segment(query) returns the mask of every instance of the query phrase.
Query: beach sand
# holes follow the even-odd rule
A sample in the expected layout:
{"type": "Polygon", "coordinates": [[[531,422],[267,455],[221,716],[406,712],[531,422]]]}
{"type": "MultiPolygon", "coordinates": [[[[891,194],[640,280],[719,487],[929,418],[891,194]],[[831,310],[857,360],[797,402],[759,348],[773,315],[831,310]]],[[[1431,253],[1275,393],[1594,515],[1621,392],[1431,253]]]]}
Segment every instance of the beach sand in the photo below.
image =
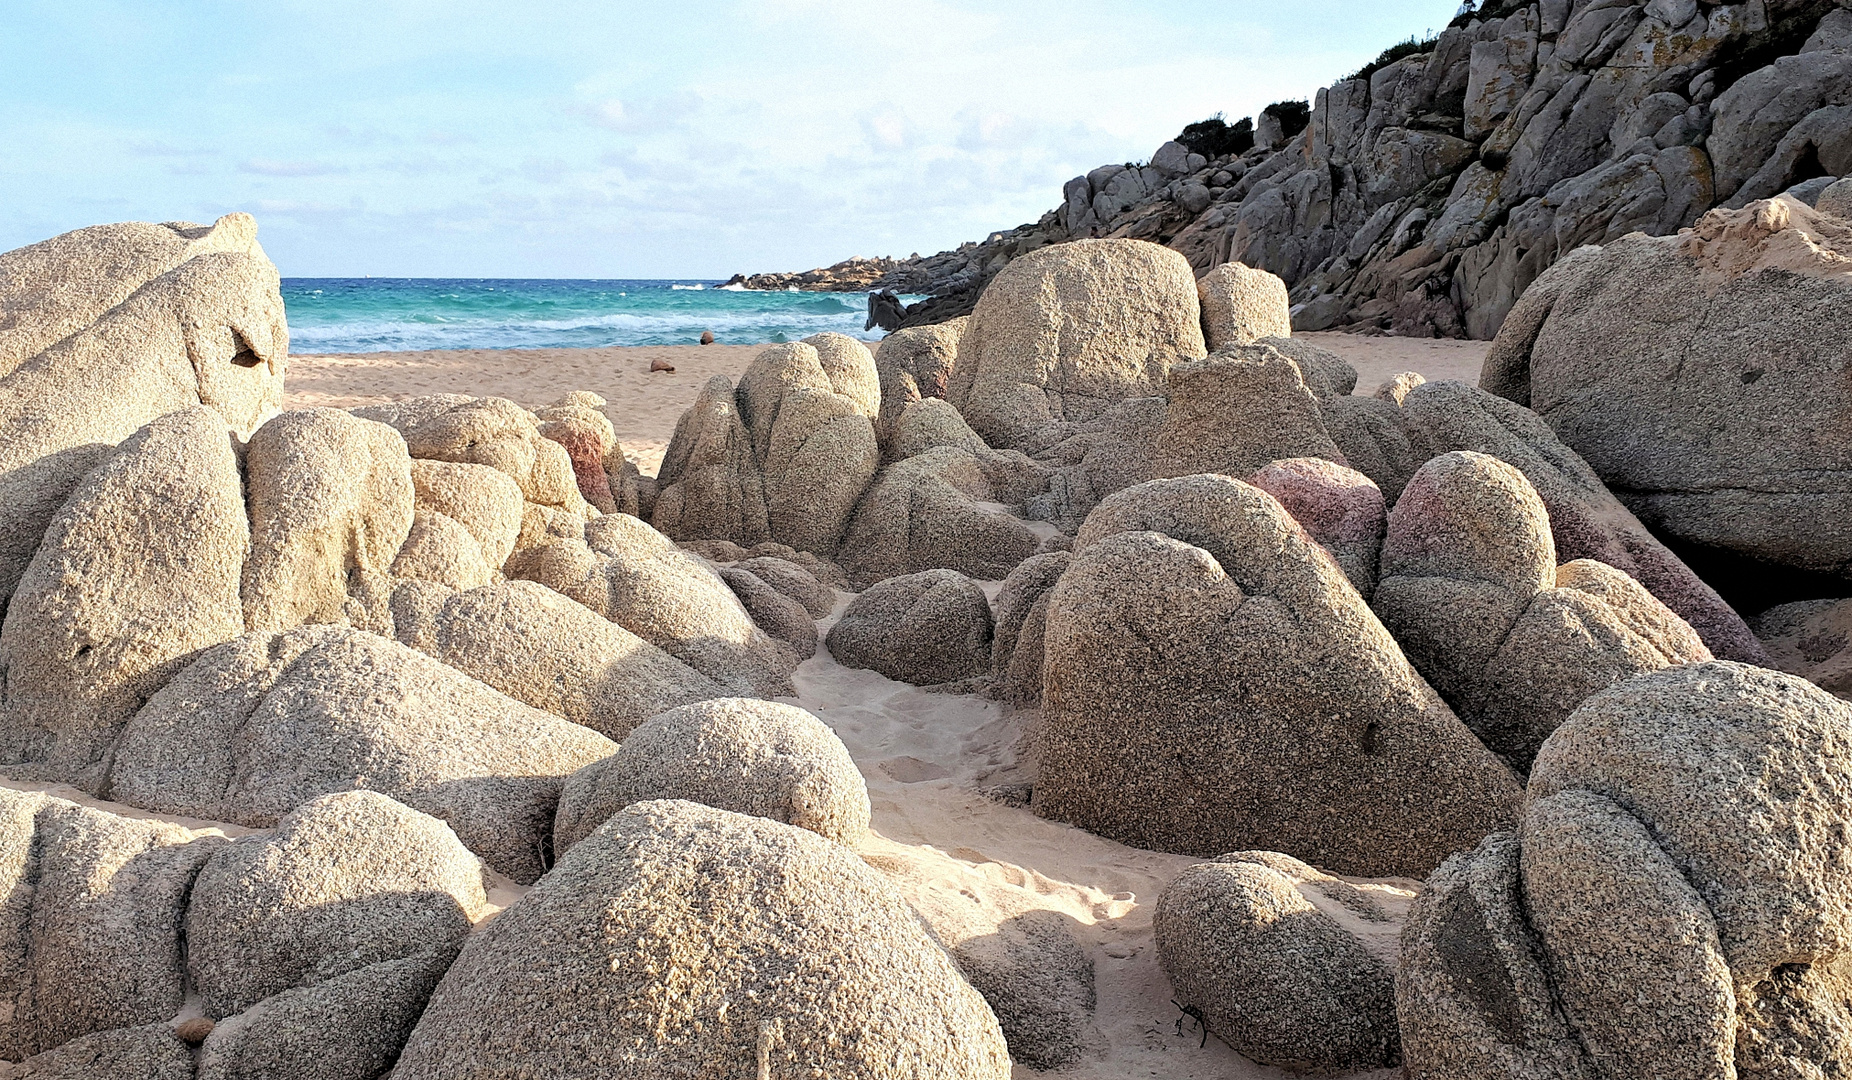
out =
{"type": "MultiPolygon", "coordinates": [[[[1032,755],[1025,749],[1038,717],[976,696],[932,693],[839,664],[821,648],[795,672],[796,704],[823,718],[841,737],[866,778],[873,808],[873,830],[860,849],[866,860],[887,872],[948,939],[982,936],[1032,908],[1058,912],[1094,963],[1098,1005],[1081,1062],[1058,1073],[1069,1080],[1256,1080],[1290,1075],[1243,1058],[1179,1014],[1158,961],[1152,926],[1153,904],[1164,885],[1198,859],[1134,849],[1037,816],[983,792],[1033,781],[1032,755]]],[[[441,392],[504,396],[534,408],[580,388],[600,393],[630,457],[653,474],[679,415],[713,374],[736,378],[764,346],[717,345],[566,350],[486,350],[292,357],[288,377],[288,406],[350,406],[441,392]],[[666,359],[677,367],[675,374],[648,372],[654,359],[666,359]]],[[[1476,383],[1487,343],[1312,334],[1304,337],[1340,355],[1358,369],[1360,395],[1402,370],[1476,383]]],[[[1362,933],[1371,949],[1393,964],[1400,921],[1365,926],[1314,889],[1306,898],[1362,933]]],[[[1419,882],[1355,880],[1400,915],[1419,882]]],[[[825,633],[851,597],[840,593],[836,613],[819,623],[825,633]]],[[[518,897],[519,887],[503,887],[497,906],[518,897]]],[[[1381,1070],[1357,1076],[1385,1080],[1398,1072],[1381,1070]]],[[[1018,1078],[1043,1075],[1018,1066],[1018,1078]]]]}
{"type": "MultiPolygon", "coordinates": [[[[681,413],[692,404],[702,385],[716,374],[736,379],[766,345],[652,346],[572,349],[465,350],[290,356],[286,384],[286,407],[352,407],[441,392],[505,397],[530,408],[542,407],[575,390],[590,390],[604,397],[625,454],[653,476],[681,413]],[[675,365],[674,373],[649,371],[651,362],[660,359],[675,365]]],[[[1431,380],[1454,379],[1477,383],[1486,342],[1359,336],[1336,333],[1298,335],[1343,357],[1359,371],[1358,394],[1368,395],[1384,380],[1402,371],[1419,371],[1431,380]]]]}

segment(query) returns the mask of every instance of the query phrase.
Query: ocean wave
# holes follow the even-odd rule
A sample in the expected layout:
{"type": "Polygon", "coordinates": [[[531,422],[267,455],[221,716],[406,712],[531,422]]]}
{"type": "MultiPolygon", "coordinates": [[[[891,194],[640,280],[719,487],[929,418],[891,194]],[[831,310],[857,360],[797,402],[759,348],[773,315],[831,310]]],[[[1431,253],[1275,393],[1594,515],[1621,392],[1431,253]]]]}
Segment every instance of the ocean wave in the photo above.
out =
{"type": "Polygon", "coordinates": [[[675,284],[671,284],[669,288],[673,291],[704,291],[706,286],[697,284],[693,285],[675,284]]]}

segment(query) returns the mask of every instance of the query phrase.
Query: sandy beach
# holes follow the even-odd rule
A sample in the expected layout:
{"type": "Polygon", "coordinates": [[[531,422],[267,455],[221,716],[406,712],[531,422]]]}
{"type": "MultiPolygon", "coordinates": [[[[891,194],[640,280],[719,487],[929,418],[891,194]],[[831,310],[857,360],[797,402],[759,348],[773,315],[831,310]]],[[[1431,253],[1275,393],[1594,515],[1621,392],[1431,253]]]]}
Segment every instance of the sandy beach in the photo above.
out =
{"type": "MultiPolygon", "coordinates": [[[[353,407],[442,392],[505,397],[531,408],[545,405],[574,390],[589,390],[602,395],[626,454],[647,473],[654,474],[681,413],[692,404],[702,385],[715,374],[737,378],[766,345],[648,346],[583,349],[458,350],[290,356],[286,407],[353,407]],[[675,372],[650,372],[651,362],[661,359],[675,366],[675,372]]],[[[1359,371],[1358,394],[1369,394],[1384,380],[1402,371],[1418,371],[1431,380],[1454,379],[1476,383],[1487,342],[1315,333],[1300,336],[1343,357],[1359,371]]]]}

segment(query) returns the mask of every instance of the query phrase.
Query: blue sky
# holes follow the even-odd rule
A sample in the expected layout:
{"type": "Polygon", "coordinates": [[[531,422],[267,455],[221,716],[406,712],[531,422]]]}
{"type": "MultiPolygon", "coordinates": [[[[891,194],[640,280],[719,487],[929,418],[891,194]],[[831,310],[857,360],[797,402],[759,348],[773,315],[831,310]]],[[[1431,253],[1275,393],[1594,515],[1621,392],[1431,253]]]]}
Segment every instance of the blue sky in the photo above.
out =
{"type": "Polygon", "coordinates": [[[1221,110],[1233,120],[1280,98],[1305,97],[1407,35],[1445,26],[1458,0],[1218,0],[1156,4],[937,0],[899,5],[810,0],[657,4],[448,0],[196,0],[192,3],[7,0],[0,38],[0,250],[83,225],[126,219],[206,221],[235,208],[258,215],[264,245],[286,276],[721,277],[740,271],[811,268],[848,256],[937,251],[1034,218],[1057,203],[1064,180],[1103,162],[1143,159],[1184,124],[1221,110]]]}

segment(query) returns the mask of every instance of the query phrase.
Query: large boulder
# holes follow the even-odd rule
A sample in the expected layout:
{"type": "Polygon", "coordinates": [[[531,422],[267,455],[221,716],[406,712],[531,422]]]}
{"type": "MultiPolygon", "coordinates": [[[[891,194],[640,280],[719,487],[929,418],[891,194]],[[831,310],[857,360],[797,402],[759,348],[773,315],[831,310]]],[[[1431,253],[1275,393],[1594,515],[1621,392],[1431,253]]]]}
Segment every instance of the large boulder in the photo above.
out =
{"type": "Polygon", "coordinates": [[[1037,529],[1009,510],[1007,502],[1021,503],[1041,478],[1039,469],[1019,452],[1000,452],[948,446],[933,448],[886,467],[859,501],[838,557],[851,580],[863,586],[897,575],[936,569],[952,570],[981,579],[997,580],[1039,549],[1043,540],[1037,529]]]}
{"type": "Polygon", "coordinates": [[[1330,907],[1332,893],[1352,899],[1348,920],[1386,921],[1388,915],[1361,893],[1324,892],[1330,879],[1286,856],[1242,853],[1189,868],[1166,885],[1157,902],[1153,926],[1160,960],[1181,1008],[1195,1011],[1207,1030],[1253,1061],[1321,1074],[1339,1074],[1392,1066],[1400,1061],[1392,967],[1311,898],[1314,893],[1330,907]]]}
{"type": "Polygon", "coordinates": [[[595,732],[514,700],[410,648],[366,632],[338,627],[310,627],[284,633],[254,632],[207,651],[162,688],[130,722],[118,741],[110,778],[109,797],[156,811],[268,828],[309,798],[365,786],[445,821],[469,849],[516,881],[532,881],[543,871],[553,809],[565,776],[615,750],[615,744],[595,732]]]}
{"type": "Polygon", "coordinates": [[[1664,667],[1712,658],[1693,629],[1630,577],[1603,563],[1586,558],[1558,566],[1548,513],[1533,487],[1517,469],[1487,455],[1458,450],[1431,460],[1414,476],[1389,518],[1374,609],[1414,664],[1490,748],[1524,770],[1550,733],[1586,698],[1613,682],[1664,667]]]}
{"type": "Polygon", "coordinates": [[[53,521],[9,604],[0,637],[0,759],[16,767],[98,792],[116,736],[137,708],[200,649],[232,639],[244,630],[238,583],[250,536],[234,439],[219,413],[198,405],[160,418],[130,438],[79,486],[53,521]]]}
{"type": "Polygon", "coordinates": [[[1149,483],[1120,492],[1096,508],[1077,538],[1073,563],[1054,588],[1048,609],[1040,775],[1034,793],[1035,812],[1139,846],[1204,855],[1239,849],[1276,849],[1339,872],[1425,874],[1443,858],[1515,819],[1517,781],[1421,679],[1338,567],[1267,493],[1225,476],[1197,476],[1149,483]]]}
{"type": "Polygon", "coordinates": [[[1154,477],[1175,477],[1211,472],[1245,477],[1273,460],[1313,456],[1341,462],[1343,456],[1324,428],[1318,397],[1308,388],[1297,363],[1270,345],[1230,345],[1203,359],[1173,365],[1168,378],[1169,405],[1163,425],[1157,432],[1153,455],[1154,477]]]}
{"type": "Polygon", "coordinates": [[[441,515],[463,526],[480,546],[483,564],[498,571],[512,552],[521,529],[523,499],[519,485],[502,471],[484,465],[416,459],[409,465],[416,510],[441,515]]]}
{"type": "Polygon", "coordinates": [[[839,737],[815,716],[794,706],[751,699],[718,699],[667,711],[644,722],[626,738],[615,754],[575,772],[562,792],[554,833],[555,852],[562,854],[630,804],[658,799],[682,799],[721,809],[781,821],[855,847],[867,832],[870,812],[865,782],[839,737]]]}
{"type": "Polygon", "coordinates": [[[394,1069],[395,1080],[439,1080],[499,1073],[547,1076],[587,1072],[677,1075],[696,1080],[732,1080],[740,1076],[824,1075],[851,1080],[883,1078],[1001,1080],[1010,1074],[1008,1055],[995,1018],[885,878],[839,844],[786,824],[674,800],[630,806],[573,847],[535,890],[471,938],[440,986],[394,1069]],[[664,994],[660,972],[676,973],[675,993],[664,994]]]}
{"type": "Polygon", "coordinates": [[[194,1059],[190,1047],[177,1036],[173,1025],[163,1022],[135,1027],[117,1028],[77,1038],[12,1066],[0,1061],[0,1080],[195,1080],[194,1059]]]}
{"type": "Polygon", "coordinates": [[[376,965],[424,953],[448,955],[487,907],[481,865],[444,822],[410,809],[375,791],[338,792],[311,800],[282,818],[274,835],[254,834],[218,848],[200,872],[190,897],[186,916],[187,970],[205,1015],[217,1019],[238,1013],[281,991],[320,983],[376,965]]]}
{"type": "Polygon", "coordinates": [[[390,406],[356,410],[356,415],[390,424],[400,432],[411,456],[419,459],[485,465],[499,470],[517,482],[526,503],[558,509],[582,519],[590,509],[578,488],[570,455],[563,445],[542,436],[535,416],[512,401],[499,398],[463,398],[441,395],[390,406]]]}
{"type": "Polygon", "coordinates": [[[994,624],[987,596],[975,582],[956,571],[940,569],[891,578],[869,588],[850,603],[825,639],[832,657],[847,667],[871,669],[894,680],[923,685],[946,683],[986,674],[990,668],[994,624]]]}
{"type": "Polygon", "coordinates": [[[1290,337],[1292,328],[1287,287],[1277,275],[1248,267],[1239,262],[1226,262],[1198,279],[1197,285],[1203,330],[1208,349],[1218,351],[1226,347],[1249,345],[1263,338],[1290,337]]]}
{"type": "Polygon", "coordinates": [[[10,597],[51,520],[70,493],[111,447],[167,412],[209,405],[240,433],[249,433],[279,406],[288,341],[277,272],[256,242],[256,223],[246,214],[233,214],[213,225],[129,223],[78,230],[0,257],[0,430],[7,434],[0,442],[0,606],[10,597]]]}
{"type": "Polygon", "coordinates": [[[1792,676],[1738,664],[1711,661],[1658,671],[1619,683],[1586,700],[1547,742],[1533,770],[1521,829],[1446,867],[1428,887],[1406,934],[1397,995],[1410,1074],[1426,1078],[1481,1076],[1495,1063],[1501,1075],[1822,1076],[1846,1052],[1852,1016],[1844,990],[1852,927],[1852,882],[1844,859],[1845,793],[1852,789],[1852,707],[1792,676]]]}
{"type": "Polygon", "coordinates": [[[1415,440],[1425,444],[1430,457],[1461,449],[1494,456],[1522,472],[1546,507],[1559,560],[1595,559],[1628,574],[1693,627],[1717,657],[1765,664],[1766,653],[1737,612],[1640,522],[1584,461],[1538,415],[1521,406],[1460,382],[1429,382],[1408,391],[1401,410],[1415,440]]]}
{"type": "Polygon", "coordinates": [[[1824,599],[1779,605],[1756,616],[1751,626],[1769,650],[1773,667],[1803,677],[1841,698],[1852,698],[1852,601],[1840,599],[1824,599]]]}
{"type": "Polygon", "coordinates": [[[454,593],[417,585],[402,585],[394,592],[393,609],[397,639],[519,701],[590,728],[610,738],[621,739],[641,720],[669,708],[725,694],[721,685],[643,639],[567,597],[531,581],[511,581],[454,593]]]}
{"type": "Polygon", "coordinates": [[[1010,263],[986,287],[962,339],[946,396],[990,446],[1021,450],[1051,422],[1092,420],[1119,402],[1161,392],[1171,365],[1206,355],[1193,270],[1182,255],[1154,244],[1131,240],[1079,240],[1033,251],[1010,263]]]}
{"type": "Polygon", "coordinates": [[[836,603],[836,591],[822,582],[814,573],[797,563],[785,558],[767,555],[744,559],[735,564],[736,568],[751,574],[780,593],[798,602],[813,619],[825,618],[834,608],[836,603]]]}
{"type": "Polygon", "coordinates": [[[799,601],[779,591],[750,571],[733,566],[719,568],[719,575],[734,592],[755,623],[770,635],[790,648],[796,658],[806,660],[815,654],[818,642],[818,631],[815,619],[799,601]]]}
{"type": "Polygon", "coordinates": [[[960,340],[969,322],[969,316],[961,316],[945,322],[904,328],[886,336],[875,351],[875,359],[882,402],[875,423],[878,440],[886,449],[894,425],[908,404],[927,398],[945,399],[960,340]]]}
{"type": "Polygon", "coordinates": [[[282,630],[306,624],[344,622],[374,630],[385,628],[386,577],[414,522],[414,493],[405,441],[391,427],[329,408],[289,411],[264,424],[252,437],[245,457],[252,546],[245,564],[242,590],[248,630],[282,630]]]}
{"type": "Polygon", "coordinates": [[[767,695],[789,692],[789,674],[798,662],[794,652],[759,629],[733,592],[710,564],[682,549],[647,524],[627,515],[606,515],[586,527],[587,541],[559,540],[522,554],[506,568],[510,576],[542,584],[575,600],[736,692],[767,695]]]}
{"type": "Polygon", "coordinates": [[[576,391],[535,412],[538,430],[542,437],[559,444],[567,451],[580,494],[590,504],[603,513],[625,512],[635,514],[638,508],[635,470],[624,458],[614,427],[602,410],[607,402],[601,396],[587,391],[576,391]]]}
{"type": "Polygon", "coordinates": [[[162,822],[135,820],[43,795],[0,789],[0,871],[7,883],[7,897],[0,909],[0,998],[8,1005],[0,1015],[0,1058],[18,1060],[94,1033],[167,1021],[186,1000],[182,923],[189,890],[203,863],[226,841],[162,822]]]}
{"type": "Polygon", "coordinates": [[[1844,357],[1852,345],[1852,224],[1782,195],[1738,210],[1714,210],[1681,237],[1626,237],[1578,260],[1527,313],[1526,321],[1506,328],[1489,357],[1481,383],[1533,408],[1653,530],[1678,542],[1753,560],[1767,578],[1792,569],[1852,577],[1852,531],[1845,524],[1852,501],[1852,399],[1843,375],[1844,357]]]}
{"type": "Polygon", "coordinates": [[[658,491],[650,519],[659,530],[680,540],[723,540],[751,546],[770,539],[763,478],[753,454],[752,438],[744,425],[734,385],[724,375],[716,375],[703,386],[693,405],[680,416],[657,475],[658,491]]]}

